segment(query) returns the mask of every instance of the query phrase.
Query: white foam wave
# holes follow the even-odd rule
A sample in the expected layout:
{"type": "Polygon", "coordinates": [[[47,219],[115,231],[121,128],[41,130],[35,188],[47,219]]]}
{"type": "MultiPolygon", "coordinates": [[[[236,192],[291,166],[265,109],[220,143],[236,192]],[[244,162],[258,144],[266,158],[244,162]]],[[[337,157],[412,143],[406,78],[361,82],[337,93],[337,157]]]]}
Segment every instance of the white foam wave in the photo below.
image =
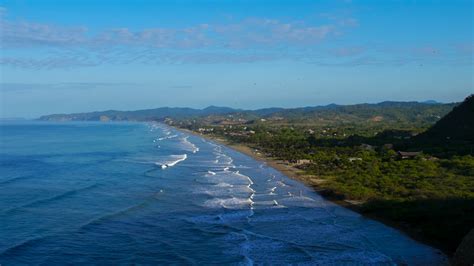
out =
{"type": "Polygon", "coordinates": [[[203,194],[214,197],[221,198],[229,197],[230,196],[240,198],[248,198],[252,199],[251,195],[253,194],[253,191],[246,186],[236,186],[226,183],[221,183],[219,184],[205,187],[197,189],[193,192],[196,194],[203,194]]]}
{"type": "Polygon", "coordinates": [[[289,185],[282,181],[278,181],[276,182],[278,186],[282,187],[286,187],[289,186],[289,185]]]}
{"type": "Polygon", "coordinates": [[[174,134],[176,135],[168,135],[167,133],[167,136],[158,138],[159,141],[164,141],[162,140],[170,139],[178,137],[178,135],[174,134]]]}
{"type": "Polygon", "coordinates": [[[234,187],[234,185],[223,182],[219,183],[215,186],[220,187],[234,187]]]}
{"type": "Polygon", "coordinates": [[[285,208],[285,206],[280,204],[277,200],[270,200],[266,201],[257,201],[254,203],[254,207],[258,209],[278,208],[285,208]]]}
{"type": "Polygon", "coordinates": [[[251,204],[250,203],[250,208],[253,209],[253,205],[254,203],[253,199],[256,191],[251,187],[254,183],[252,179],[248,176],[242,174],[238,171],[236,171],[235,174],[239,176],[247,179],[249,183],[248,183],[247,187],[252,193],[249,198],[250,198],[251,204]]]}
{"type": "MultiPolygon", "coordinates": [[[[196,179],[196,181],[204,185],[204,186],[196,190],[195,193],[208,195],[214,198],[204,201],[204,207],[211,208],[242,209],[248,208],[252,211],[254,202],[253,198],[256,192],[252,187],[254,183],[250,177],[240,173],[239,171],[229,171],[229,167],[225,167],[228,169],[217,171],[208,171],[205,175],[200,178],[196,179]]],[[[254,214],[252,212],[247,216],[247,218],[254,214]]]]}
{"type": "MultiPolygon", "coordinates": [[[[248,176],[242,174],[238,171],[237,171],[235,172],[234,173],[234,174],[240,177],[248,180],[248,186],[250,189],[250,186],[254,184],[253,180],[248,176]]],[[[252,190],[255,192],[253,189],[252,190]]]]}
{"type": "Polygon", "coordinates": [[[286,206],[299,207],[321,207],[322,203],[315,200],[309,197],[304,196],[300,195],[301,196],[292,196],[280,199],[280,203],[282,203],[286,206]]]}
{"type": "Polygon", "coordinates": [[[182,154],[184,155],[173,155],[169,156],[166,160],[162,161],[155,162],[155,164],[161,166],[162,170],[163,169],[174,166],[180,162],[181,162],[187,159],[187,154],[182,154]]]}
{"type": "Polygon", "coordinates": [[[189,136],[187,136],[181,140],[183,145],[184,145],[185,149],[194,153],[197,153],[199,151],[199,147],[198,147],[193,143],[189,141],[189,136]]]}
{"type": "Polygon", "coordinates": [[[216,208],[235,209],[243,209],[248,208],[252,206],[253,202],[250,198],[240,198],[233,197],[229,198],[216,198],[209,200],[204,203],[204,206],[210,208],[216,208]]]}
{"type": "Polygon", "coordinates": [[[234,161],[233,158],[225,154],[221,153],[213,153],[216,155],[215,164],[226,165],[232,165],[233,161],[234,161]]]}
{"type": "Polygon", "coordinates": [[[274,187],[270,189],[270,193],[268,194],[272,195],[275,195],[275,191],[277,188],[278,187],[274,187]]]}
{"type": "Polygon", "coordinates": [[[195,180],[200,183],[205,184],[215,185],[221,183],[227,183],[236,186],[248,186],[254,184],[252,183],[250,178],[244,175],[240,174],[236,172],[228,171],[217,171],[216,170],[215,175],[207,173],[203,176],[195,180]]]}
{"type": "Polygon", "coordinates": [[[150,132],[152,132],[158,129],[161,129],[160,124],[159,124],[155,122],[150,122],[152,123],[148,123],[147,125],[149,129],[150,132]]]}

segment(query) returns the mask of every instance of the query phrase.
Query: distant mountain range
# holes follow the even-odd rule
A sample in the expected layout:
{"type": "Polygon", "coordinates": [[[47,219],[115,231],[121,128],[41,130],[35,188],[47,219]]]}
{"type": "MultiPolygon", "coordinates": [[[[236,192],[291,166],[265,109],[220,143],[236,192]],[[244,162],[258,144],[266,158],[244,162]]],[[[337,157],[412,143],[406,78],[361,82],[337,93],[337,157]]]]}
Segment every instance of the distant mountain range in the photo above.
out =
{"type": "Polygon", "coordinates": [[[361,122],[369,120],[379,121],[380,120],[396,122],[419,122],[431,124],[435,122],[450,111],[457,103],[443,104],[431,101],[427,102],[401,102],[387,101],[382,103],[372,104],[341,105],[333,104],[322,106],[306,107],[296,108],[267,108],[255,110],[246,110],[224,107],[210,106],[204,109],[160,107],[162,108],[132,111],[120,111],[112,110],[96,112],[67,114],[53,114],[40,117],[39,120],[50,121],[162,121],[167,118],[172,119],[191,119],[194,117],[209,117],[209,119],[222,119],[222,117],[231,116],[242,120],[269,119],[276,119],[292,121],[310,120],[315,119],[320,121],[357,122],[361,122]]]}
{"type": "Polygon", "coordinates": [[[174,118],[176,119],[181,118],[203,116],[214,114],[223,114],[237,112],[238,109],[223,107],[210,106],[204,109],[183,108],[177,107],[163,107],[154,109],[150,109],[133,111],[122,111],[112,110],[83,113],[63,114],[56,114],[41,116],[38,120],[55,121],[132,121],[147,121],[162,120],[166,118],[174,118]]]}
{"type": "Polygon", "coordinates": [[[442,103],[434,100],[427,100],[420,103],[431,104],[440,104],[442,103]]]}

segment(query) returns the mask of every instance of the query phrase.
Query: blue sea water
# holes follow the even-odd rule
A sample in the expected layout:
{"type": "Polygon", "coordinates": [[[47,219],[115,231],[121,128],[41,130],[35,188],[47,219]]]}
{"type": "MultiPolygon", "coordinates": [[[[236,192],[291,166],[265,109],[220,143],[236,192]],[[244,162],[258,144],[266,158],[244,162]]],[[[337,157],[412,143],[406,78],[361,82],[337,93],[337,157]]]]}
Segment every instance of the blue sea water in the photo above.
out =
{"type": "Polygon", "coordinates": [[[302,184],[290,179],[261,162],[220,145],[157,123],[72,123],[17,122],[0,124],[0,265],[35,264],[51,265],[60,264],[298,264],[323,265],[438,265],[447,263],[446,257],[439,251],[415,241],[395,230],[325,200],[302,184]]]}

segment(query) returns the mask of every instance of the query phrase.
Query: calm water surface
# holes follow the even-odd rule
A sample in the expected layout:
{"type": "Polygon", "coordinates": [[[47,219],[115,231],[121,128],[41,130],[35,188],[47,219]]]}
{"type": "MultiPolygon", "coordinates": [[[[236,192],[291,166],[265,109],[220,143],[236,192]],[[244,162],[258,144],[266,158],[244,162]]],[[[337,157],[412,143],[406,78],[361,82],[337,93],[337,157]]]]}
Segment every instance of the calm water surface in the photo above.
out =
{"type": "Polygon", "coordinates": [[[0,124],[0,265],[33,264],[210,264],[248,264],[379,265],[407,264],[412,265],[437,265],[446,263],[446,258],[439,251],[414,241],[395,230],[326,201],[310,189],[255,160],[220,145],[180,132],[161,124],[129,123],[48,123],[23,122],[0,124]]]}

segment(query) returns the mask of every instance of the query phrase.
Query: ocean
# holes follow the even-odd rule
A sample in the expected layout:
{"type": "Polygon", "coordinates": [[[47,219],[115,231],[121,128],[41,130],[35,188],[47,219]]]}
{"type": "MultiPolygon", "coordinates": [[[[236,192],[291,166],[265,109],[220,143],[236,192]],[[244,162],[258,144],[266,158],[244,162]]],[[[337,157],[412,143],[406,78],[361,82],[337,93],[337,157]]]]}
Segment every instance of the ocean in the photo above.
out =
{"type": "Polygon", "coordinates": [[[0,126],[0,265],[35,264],[51,265],[60,264],[245,264],[376,265],[438,265],[447,263],[447,259],[440,251],[415,241],[396,230],[327,201],[307,187],[260,162],[219,144],[188,134],[158,123],[115,123],[75,122],[61,123],[39,122],[3,122],[0,126]]]}

